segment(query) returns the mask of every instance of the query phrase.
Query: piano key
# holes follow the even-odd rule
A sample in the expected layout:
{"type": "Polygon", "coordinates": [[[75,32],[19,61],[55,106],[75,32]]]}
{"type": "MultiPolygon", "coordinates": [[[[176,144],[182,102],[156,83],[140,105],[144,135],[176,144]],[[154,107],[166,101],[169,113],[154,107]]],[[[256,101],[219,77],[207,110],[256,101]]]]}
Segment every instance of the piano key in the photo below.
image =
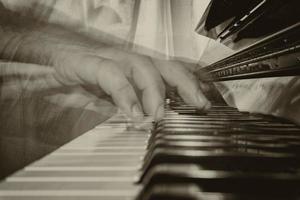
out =
{"type": "Polygon", "coordinates": [[[41,176],[37,177],[15,177],[5,178],[6,182],[15,183],[20,183],[25,182],[23,183],[32,182],[49,182],[47,183],[54,182],[84,182],[82,183],[88,182],[109,183],[113,182],[120,183],[128,183],[128,184],[132,183],[133,179],[133,177],[118,177],[102,176],[96,177],[98,176],[88,177],[64,177],[56,176],[58,177],[52,176],[53,177],[45,176],[41,176]]]}
{"type": "Polygon", "coordinates": [[[169,134],[161,132],[156,134],[155,139],[163,139],[171,141],[175,140],[176,141],[180,140],[189,141],[220,141],[218,140],[225,141],[229,141],[234,140],[235,142],[239,141],[243,141],[267,143],[287,144],[291,143],[300,142],[300,138],[295,135],[267,135],[261,134],[261,135],[246,133],[234,132],[230,134],[224,134],[212,135],[206,134],[208,135],[200,134],[202,135],[194,134],[169,134]]]}
{"type": "Polygon", "coordinates": [[[73,181],[72,181],[66,177],[61,178],[56,181],[48,178],[40,181],[36,178],[32,179],[28,179],[23,181],[8,181],[0,187],[0,191],[11,190],[12,187],[15,190],[78,190],[89,190],[87,189],[96,190],[96,189],[103,190],[109,190],[114,187],[119,189],[117,190],[133,190],[137,187],[132,184],[134,180],[127,180],[119,179],[117,182],[117,179],[112,179],[112,181],[95,177],[92,179],[91,177],[83,179],[83,177],[77,178],[73,178],[73,181]]]}
{"type": "Polygon", "coordinates": [[[75,199],[88,199],[96,197],[98,199],[100,198],[104,200],[130,200],[136,196],[136,191],[126,190],[93,190],[89,189],[91,190],[59,190],[61,191],[53,190],[26,190],[20,191],[16,190],[0,191],[0,195],[1,199],[22,199],[28,197],[28,199],[35,199],[33,198],[40,199],[56,199],[54,200],[63,199],[68,199],[66,198],[75,199]]]}
{"type": "Polygon", "coordinates": [[[150,170],[143,180],[146,187],[150,187],[153,185],[161,183],[176,183],[197,184],[203,191],[210,192],[234,192],[238,194],[240,193],[261,194],[267,194],[269,193],[278,194],[291,193],[289,194],[299,195],[300,191],[298,190],[300,182],[300,178],[299,174],[281,173],[266,173],[252,172],[230,171],[232,172],[224,171],[204,170],[194,165],[158,165],[150,170]]]}
{"type": "Polygon", "coordinates": [[[75,164],[77,165],[75,166],[86,167],[90,167],[103,166],[107,167],[112,166],[118,166],[120,165],[128,167],[133,167],[139,165],[140,161],[140,156],[139,158],[133,159],[127,159],[103,160],[105,161],[99,160],[95,160],[91,161],[91,160],[75,161],[54,161],[37,163],[35,166],[39,166],[60,167],[65,167],[72,166],[75,164]]]}
{"type": "Polygon", "coordinates": [[[201,200],[205,199],[210,200],[254,200],[252,199],[259,200],[283,200],[281,199],[290,200],[296,200],[298,196],[289,194],[280,195],[278,194],[274,195],[270,194],[261,195],[257,194],[240,194],[232,193],[210,192],[205,192],[200,189],[197,185],[193,184],[185,184],[179,183],[165,184],[161,183],[146,189],[141,193],[138,199],[143,200],[166,200],[173,199],[196,200],[201,200]]]}
{"type": "Polygon", "coordinates": [[[13,177],[61,177],[95,177],[93,176],[106,177],[108,176],[113,177],[135,177],[137,173],[138,172],[134,170],[132,171],[94,171],[96,170],[84,171],[80,170],[76,171],[77,170],[69,171],[63,171],[65,170],[60,171],[56,170],[56,171],[49,169],[50,170],[36,171],[21,171],[14,174],[13,177]]]}
{"type": "Polygon", "coordinates": [[[29,166],[24,169],[24,171],[106,171],[104,172],[111,171],[111,172],[118,171],[122,171],[120,172],[127,171],[136,171],[138,167],[134,166],[84,166],[86,167],[80,166],[29,166]]]}
{"type": "MultiPolygon", "coordinates": [[[[46,193],[34,194],[37,196],[25,196],[25,195],[21,193],[14,195],[16,196],[8,195],[4,196],[6,195],[1,196],[1,200],[42,200],[40,199],[47,200],[100,200],[98,199],[105,200],[132,200],[134,195],[125,196],[123,192],[118,192],[118,196],[115,191],[112,196],[110,193],[102,193],[102,191],[98,191],[98,193],[95,192],[94,195],[86,196],[84,196],[84,193],[80,195],[78,195],[78,193],[71,194],[67,196],[62,193],[61,194],[60,196],[58,195],[51,196],[46,193]]],[[[66,194],[69,191],[65,191],[66,194]]]]}
{"type": "Polygon", "coordinates": [[[148,153],[158,148],[169,149],[175,148],[183,150],[192,150],[215,151],[219,151],[230,152],[228,151],[234,152],[255,150],[259,153],[261,152],[288,153],[298,155],[300,156],[300,145],[292,145],[284,144],[268,143],[270,144],[262,143],[258,143],[246,141],[245,142],[231,141],[217,141],[213,142],[191,141],[175,141],[155,140],[149,147],[148,153]]]}
{"type": "Polygon", "coordinates": [[[153,152],[145,161],[142,167],[142,174],[140,180],[141,181],[151,168],[158,165],[163,164],[169,164],[174,163],[181,164],[192,163],[202,165],[208,164],[211,167],[215,165],[216,166],[224,164],[225,165],[232,169],[241,170],[261,170],[292,171],[299,169],[300,165],[300,158],[289,154],[256,152],[227,152],[222,150],[218,151],[212,151],[190,150],[166,149],[157,148],[153,152]]]}

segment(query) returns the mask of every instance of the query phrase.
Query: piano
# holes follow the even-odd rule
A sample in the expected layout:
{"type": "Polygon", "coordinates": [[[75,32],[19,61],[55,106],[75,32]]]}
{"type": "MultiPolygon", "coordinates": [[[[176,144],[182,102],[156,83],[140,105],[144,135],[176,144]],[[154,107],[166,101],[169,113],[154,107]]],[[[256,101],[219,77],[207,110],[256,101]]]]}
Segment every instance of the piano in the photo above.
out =
{"type": "Polygon", "coordinates": [[[296,200],[300,199],[300,126],[286,119],[267,115],[243,112],[227,105],[221,95],[216,91],[213,83],[222,81],[283,76],[298,76],[300,71],[299,35],[300,27],[298,10],[299,0],[213,0],[198,25],[196,31],[237,49],[236,53],[215,63],[199,68],[196,73],[200,81],[207,82],[211,88],[206,95],[212,101],[212,108],[205,113],[190,105],[186,105],[173,89],[168,92],[165,105],[166,111],[164,119],[157,122],[149,122],[150,129],[141,129],[129,126],[126,117],[120,113],[46,156],[4,179],[0,184],[0,200],[29,200],[40,199],[51,200],[70,199],[137,200],[253,200],[296,200]]]}

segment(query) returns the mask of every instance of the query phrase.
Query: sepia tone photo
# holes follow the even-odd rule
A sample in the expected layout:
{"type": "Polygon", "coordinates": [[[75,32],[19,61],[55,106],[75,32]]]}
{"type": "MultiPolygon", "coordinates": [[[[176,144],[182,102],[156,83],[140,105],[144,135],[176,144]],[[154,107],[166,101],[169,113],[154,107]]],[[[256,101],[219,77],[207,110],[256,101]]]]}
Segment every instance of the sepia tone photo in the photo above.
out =
{"type": "Polygon", "coordinates": [[[0,200],[300,200],[300,29],[299,0],[0,0],[0,200]]]}

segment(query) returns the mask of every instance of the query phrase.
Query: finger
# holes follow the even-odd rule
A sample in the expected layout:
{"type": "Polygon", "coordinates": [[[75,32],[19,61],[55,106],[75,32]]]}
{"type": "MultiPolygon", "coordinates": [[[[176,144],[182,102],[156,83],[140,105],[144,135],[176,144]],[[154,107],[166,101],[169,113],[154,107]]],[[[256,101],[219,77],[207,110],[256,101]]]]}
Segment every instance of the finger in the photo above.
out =
{"type": "Polygon", "coordinates": [[[153,120],[157,121],[163,118],[164,114],[165,87],[163,81],[159,72],[154,66],[152,62],[149,58],[145,57],[138,56],[131,59],[132,73],[131,75],[134,81],[137,86],[142,92],[142,100],[144,109],[146,113],[153,117],[153,120]]]}
{"type": "Polygon", "coordinates": [[[153,120],[158,120],[162,118],[164,114],[164,106],[165,88],[161,76],[159,72],[155,67],[149,57],[133,54],[112,48],[103,48],[98,50],[98,54],[102,56],[120,62],[121,68],[126,75],[131,79],[133,79],[133,81],[137,87],[137,89],[141,91],[141,97],[145,113],[152,116],[153,120]]]}
{"type": "Polygon", "coordinates": [[[129,82],[126,77],[117,65],[117,64],[111,61],[102,61],[100,64],[99,69],[97,73],[97,81],[100,86],[105,92],[111,96],[116,105],[124,111],[130,118],[137,119],[141,117],[143,112],[142,111],[141,106],[134,90],[132,86],[129,82]]]}
{"type": "Polygon", "coordinates": [[[72,66],[66,67],[60,73],[67,77],[67,79],[73,82],[88,84],[98,84],[107,94],[111,96],[115,104],[125,112],[130,118],[136,119],[141,116],[142,110],[138,99],[135,93],[133,88],[127,79],[124,73],[120,70],[118,65],[114,61],[107,59],[103,59],[96,56],[84,56],[83,58],[77,59],[77,63],[72,63],[71,62],[72,66]]]}
{"type": "Polygon", "coordinates": [[[162,75],[165,81],[171,86],[176,87],[178,92],[185,102],[192,105],[204,110],[209,109],[211,105],[201,90],[197,80],[193,74],[188,70],[180,62],[174,61],[155,60],[154,62],[156,66],[162,75]]]}

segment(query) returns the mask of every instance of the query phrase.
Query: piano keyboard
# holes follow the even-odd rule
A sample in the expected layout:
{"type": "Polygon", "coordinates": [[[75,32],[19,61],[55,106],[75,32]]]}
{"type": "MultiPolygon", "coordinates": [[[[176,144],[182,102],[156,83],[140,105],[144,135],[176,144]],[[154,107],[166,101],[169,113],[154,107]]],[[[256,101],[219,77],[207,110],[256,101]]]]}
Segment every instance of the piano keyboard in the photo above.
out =
{"type": "Polygon", "coordinates": [[[211,110],[204,114],[178,100],[170,102],[165,118],[156,124],[151,135],[144,160],[139,181],[144,186],[138,197],[139,200],[167,200],[171,199],[182,200],[200,200],[204,199],[215,200],[259,199],[263,200],[270,199],[300,199],[300,128],[284,120],[267,116],[238,112],[235,108],[231,108],[223,104],[215,103],[211,110]]]}
{"type": "Polygon", "coordinates": [[[124,116],[117,115],[106,122],[98,126],[79,137],[38,161],[26,167],[12,176],[5,179],[4,183],[0,183],[0,200],[10,199],[31,200],[37,199],[54,200],[65,200],[72,199],[92,200],[96,199],[111,200],[133,200],[140,190],[140,186],[135,183],[138,170],[141,164],[141,160],[145,152],[146,144],[149,135],[148,131],[128,129],[128,123],[124,116]]]}
{"type": "Polygon", "coordinates": [[[179,98],[167,99],[165,118],[153,125],[151,132],[132,128],[128,128],[126,120],[121,116],[116,116],[47,156],[13,175],[0,184],[0,200],[28,200],[36,199],[57,200],[64,199],[143,200],[198,200],[202,199],[215,200],[226,200],[253,199],[257,200],[276,199],[300,199],[300,128],[287,121],[268,116],[252,114],[241,112],[222,103],[214,103],[211,109],[205,113],[200,112],[192,106],[185,105],[179,98]]]}

